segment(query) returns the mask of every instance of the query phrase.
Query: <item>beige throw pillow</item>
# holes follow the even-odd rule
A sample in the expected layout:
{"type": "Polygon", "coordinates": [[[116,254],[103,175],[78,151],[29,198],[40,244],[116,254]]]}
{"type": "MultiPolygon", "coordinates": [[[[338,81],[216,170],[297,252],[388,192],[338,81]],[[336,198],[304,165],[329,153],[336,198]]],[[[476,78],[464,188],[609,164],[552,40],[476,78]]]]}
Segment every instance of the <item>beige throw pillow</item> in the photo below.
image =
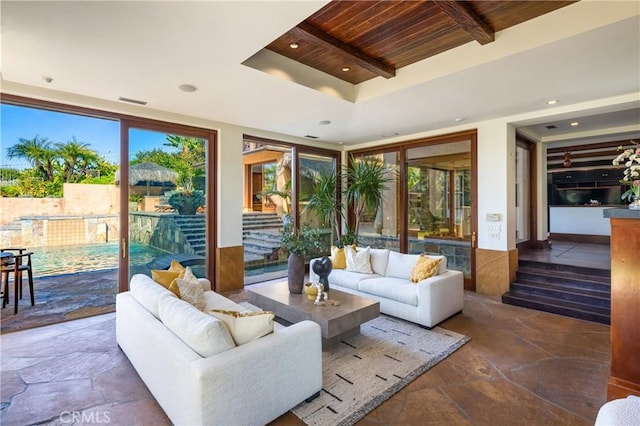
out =
{"type": "Polygon", "coordinates": [[[272,333],[274,328],[274,319],[275,315],[271,311],[243,312],[223,310],[210,310],[210,314],[224,322],[237,345],[241,345],[257,339],[265,335],[272,333]]]}
{"type": "Polygon", "coordinates": [[[370,247],[362,248],[356,251],[355,246],[345,246],[346,270],[348,271],[368,274],[372,274],[373,272],[371,268],[370,257],[370,247]]]}
{"type": "Polygon", "coordinates": [[[180,298],[189,303],[201,311],[205,308],[206,302],[202,285],[198,280],[189,267],[186,267],[182,278],[178,277],[170,284],[169,289],[180,298]]]}

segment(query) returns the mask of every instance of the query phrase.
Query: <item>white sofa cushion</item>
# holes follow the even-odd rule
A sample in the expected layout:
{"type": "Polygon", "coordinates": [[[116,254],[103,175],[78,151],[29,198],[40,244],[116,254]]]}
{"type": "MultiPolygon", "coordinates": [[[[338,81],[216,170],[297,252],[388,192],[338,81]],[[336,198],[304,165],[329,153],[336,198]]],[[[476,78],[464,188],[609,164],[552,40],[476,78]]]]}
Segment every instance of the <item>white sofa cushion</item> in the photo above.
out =
{"type": "Polygon", "coordinates": [[[360,281],[358,287],[359,291],[378,297],[397,301],[406,304],[414,306],[418,306],[417,286],[403,278],[383,277],[373,278],[360,281]]]}
{"type": "Polygon", "coordinates": [[[161,298],[166,297],[170,297],[177,298],[175,294],[163,286],[152,280],[149,276],[142,274],[134,274],[130,281],[130,289],[132,297],[148,311],[157,318],[159,318],[158,305],[161,298]]]}
{"type": "Polygon", "coordinates": [[[380,249],[370,248],[370,258],[371,268],[373,273],[384,276],[386,274],[386,270],[388,262],[389,255],[390,249],[380,249]]]}
{"type": "Polygon", "coordinates": [[[330,285],[333,284],[350,289],[354,290],[358,290],[358,285],[361,280],[372,278],[379,277],[379,275],[373,274],[366,274],[354,272],[349,272],[345,270],[337,269],[339,270],[332,270],[329,279],[330,285]]]}
{"type": "Polygon", "coordinates": [[[346,269],[347,271],[361,273],[369,274],[373,273],[371,268],[370,257],[370,247],[358,248],[357,250],[350,246],[345,246],[346,269]]]}
{"type": "Polygon", "coordinates": [[[163,324],[197,353],[203,357],[209,357],[235,347],[233,339],[224,323],[218,319],[199,310],[190,304],[182,300],[175,298],[169,298],[165,297],[160,300],[158,306],[160,318],[163,324]]]}
{"type": "Polygon", "coordinates": [[[404,254],[394,251],[390,251],[385,275],[388,277],[400,278],[410,281],[412,271],[419,256],[419,254],[412,255],[410,254],[404,254]]]}

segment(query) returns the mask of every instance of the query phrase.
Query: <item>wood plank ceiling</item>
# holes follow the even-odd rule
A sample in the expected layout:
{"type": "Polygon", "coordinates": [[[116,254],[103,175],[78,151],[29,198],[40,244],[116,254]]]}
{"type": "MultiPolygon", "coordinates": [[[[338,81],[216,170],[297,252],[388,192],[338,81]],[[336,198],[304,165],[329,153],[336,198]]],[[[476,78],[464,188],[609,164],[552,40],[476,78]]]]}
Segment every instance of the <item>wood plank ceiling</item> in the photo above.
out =
{"type": "Polygon", "coordinates": [[[357,84],[379,76],[392,79],[398,69],[475,40],[483,45],[494,41],[494,33],[571,4],[576,1],[443,1],[349,1],[334,0],[292,29],[265,47],[289,58],[353,84],[357,84]]]}

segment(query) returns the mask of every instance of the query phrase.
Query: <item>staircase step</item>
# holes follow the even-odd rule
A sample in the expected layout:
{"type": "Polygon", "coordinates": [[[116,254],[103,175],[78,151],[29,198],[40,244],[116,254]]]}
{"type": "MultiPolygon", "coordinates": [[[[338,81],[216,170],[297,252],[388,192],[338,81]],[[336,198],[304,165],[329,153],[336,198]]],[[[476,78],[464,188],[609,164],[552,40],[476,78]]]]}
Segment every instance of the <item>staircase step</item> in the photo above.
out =
{"type": "Polygon", "coordinates": [[[610,308],[610,293],[596,290],[583,289],[571,287],[565,287],[561,285],[557,285],[534,282],[522,282],[516,281],[511,283],[510,291],[518,294],[540,296],[556,299],[580,303],[591,306],[599,307],[610,308]]]}
{"type": "Polygon", "coordinates": [[[592,290],[610,293],[610,278],[588,275],[579,275],[570,272],[539,270],[528,268],[519,268],[516,273],[517,281],[522,282],[533,282],[551,284],[567,287],[592,289],[592,290]]]}
{"type": "Polygon", "coordinates": [[[537,310],[561,315],[585,320],[605,324],[610,324],[610,309],[586,305],[579,303],[559,300],[546,297],[529,295],[524,295],[510,291],[502,295],[502,302],[513,305],[537,310]]]}
{"type": "Polygon", "coordinates": [[[562,264],[550,263],[527,260],[519,260],[519,269],[534,270],[540,270],[548,273],[552,271],[568,275],[578,275],[588,277],[590,277],[595,280],[602,278],[604,278],[610,281],[611,271],[606,269],[595,268],[562,264]]]}

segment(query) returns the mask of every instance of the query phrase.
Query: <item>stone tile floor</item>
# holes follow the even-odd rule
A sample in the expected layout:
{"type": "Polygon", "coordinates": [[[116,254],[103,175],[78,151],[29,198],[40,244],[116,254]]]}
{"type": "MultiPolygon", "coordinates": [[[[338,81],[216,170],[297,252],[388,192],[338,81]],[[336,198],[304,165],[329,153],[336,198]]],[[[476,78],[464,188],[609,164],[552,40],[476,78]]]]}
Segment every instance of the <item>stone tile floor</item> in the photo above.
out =
{"type": "MultiPolygon", "coordinates": [[[[610,359],[609,326],[501,304],[499,298],[466,292],[464,312],[444,322],[442,327],[471,336],[471,341],[406,387],[361,420],[359,425],[557,425],[593,425],[598,409],[605,401],[610,359]]],[[[84,424],[103,423],[118,425],[161,425],[170,423],[115,342],[114,317],[113,313],[1,335],[0,423],[4,425],[69,424],[74,414],[84,413],[84,424]]],[[[275,425],[302,424],[294,415],[287,413],[275,421],[275,425]]],[[[242,290],[227,295],[237,301],[246,300],[246,293],[242,290]]]]}

